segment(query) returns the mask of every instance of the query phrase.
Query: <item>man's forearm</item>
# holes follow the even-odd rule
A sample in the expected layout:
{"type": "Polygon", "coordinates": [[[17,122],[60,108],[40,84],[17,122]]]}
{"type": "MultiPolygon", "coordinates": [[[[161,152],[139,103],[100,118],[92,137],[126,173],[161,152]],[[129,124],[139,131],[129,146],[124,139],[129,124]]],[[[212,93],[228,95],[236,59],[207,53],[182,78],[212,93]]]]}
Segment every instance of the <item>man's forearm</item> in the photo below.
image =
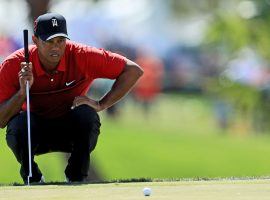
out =
{"type": "Polygon", "coordinates": [[[23,103],[24,103],[26,96],[25,94],[20,91],[18,91],[15,95],[5,102],[1,104],[0,105],[0,128],[4,128],[7,124],[11,117],[12,117],[20,111],[23,103]]]}
{"type": "Polygon", "coordinates": [[[130,91],[130,89],[134,86],[138,79],[142,76],[143,72],[143,71],[139,66],[135,65],[129,65],[123,72],[116,80],[113,85],[110,91],[103,96],[99,102],[100,106],[102,109],[101,110],[107,109],[108,108],[117,102],[130,91]]]}

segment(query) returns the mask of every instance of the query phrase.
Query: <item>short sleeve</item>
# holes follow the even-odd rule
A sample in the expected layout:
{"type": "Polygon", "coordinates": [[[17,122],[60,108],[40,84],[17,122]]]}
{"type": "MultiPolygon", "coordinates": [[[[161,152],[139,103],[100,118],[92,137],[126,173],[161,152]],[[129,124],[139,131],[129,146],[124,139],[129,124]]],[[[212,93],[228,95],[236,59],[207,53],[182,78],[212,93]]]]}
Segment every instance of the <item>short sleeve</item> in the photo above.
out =
{"type": "Polygon", "coordinates": [[[102,78],[115,79],[120,75],[124,68],[126,64],[126,59],[125,57],[120,55],[103,49],[99,49],[92,47],[87,47],[87,51],[85,53],[86,63],[85,70],[87,74],[92,75],[93,78],[102,78]]]}
{"type": "Polygon", "coordinates": [[[8,61],[4,61],[0,66],[0,103],[2,103],[10,98],[18,91],[19,87],[18,74],[18,70],[19,66],[14,66],[19,64],[15,62],[12,63],[8,61]]]}

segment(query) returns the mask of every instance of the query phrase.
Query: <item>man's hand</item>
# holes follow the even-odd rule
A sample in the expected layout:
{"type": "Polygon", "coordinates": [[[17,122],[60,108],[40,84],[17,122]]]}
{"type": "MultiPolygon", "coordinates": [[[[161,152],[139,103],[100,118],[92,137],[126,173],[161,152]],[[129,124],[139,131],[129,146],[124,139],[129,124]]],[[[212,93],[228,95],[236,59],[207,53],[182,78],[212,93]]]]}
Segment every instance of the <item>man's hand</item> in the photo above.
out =
{"type": "Polygon", "coordinates": [[[90,97],[84,96],[79,96],[75,97],[75,98],[73,102],[73,104],[71,108],[71,109],[75,109],[74,108],[84,104],[89,106],[95,109],[96,112],[98,112],[102,110],[102,108],[99,103],[98,101],[88,98],[90,97]]]}
{"type": "Polygon", "coordinates": [[[85,104],[95,109],[97,113],[98,112],[101,111],[110,107],[119,101],[123,96],[127,94],[137,81],[143,74],[143,71],[140,66],[139,66],[135,63],[129,60],[128,59],[125,67],[122,72],[116,79],[111,89],[98,101],[91,99],[86,96],[79,96],[74,98],[73,104],[71,108],[72,109],[80,105],[85,104]]]}
{"type": "Polygon", "coordinates": [[[29,81],[29,87],[30,89],[34,81],[32,70],[32,63],[30,62],[31,63],[22,62],[21,65],[21,69],[18,74],[19,78],[20,87],[20,91],[21,95],[24,95],[26,90],[26,82],[29,81]]]}
{"type": "Polygon", "coordinates": [[[11,98],[0,104],[0,128],[4,128],[7,124],[10,119],[19,112],[20,112],[22,106],[25,101],[26,95],[26,82],[29,81],[29,87],[31,87],[33,83],[34,80],[32,70],[32,63],[30,62],[31,63],[22,62],[21,65],[21,69],[18,74],[19,81],[20,87],[19,91],[14,94],[11,98]]]}

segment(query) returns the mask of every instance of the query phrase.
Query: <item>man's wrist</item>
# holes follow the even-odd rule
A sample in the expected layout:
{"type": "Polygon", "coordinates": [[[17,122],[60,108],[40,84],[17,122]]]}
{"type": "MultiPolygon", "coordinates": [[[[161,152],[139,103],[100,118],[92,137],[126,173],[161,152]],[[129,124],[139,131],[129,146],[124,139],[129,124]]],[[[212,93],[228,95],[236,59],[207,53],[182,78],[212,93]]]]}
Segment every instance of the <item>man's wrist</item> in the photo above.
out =
{"type": "Polygon", "coordinates": [[[26,95],[26,91],[22,89],[20,89],[17,93],[18,98],[22,98],[25,99],[26,95]]]}
{"type": "Polygon", "coordinates": [[[100,101],[97,101],[98,109],[100,111],[104,110],[105,109],[104,102],[103,104],[102,100],[98,100],[100,101]]]}

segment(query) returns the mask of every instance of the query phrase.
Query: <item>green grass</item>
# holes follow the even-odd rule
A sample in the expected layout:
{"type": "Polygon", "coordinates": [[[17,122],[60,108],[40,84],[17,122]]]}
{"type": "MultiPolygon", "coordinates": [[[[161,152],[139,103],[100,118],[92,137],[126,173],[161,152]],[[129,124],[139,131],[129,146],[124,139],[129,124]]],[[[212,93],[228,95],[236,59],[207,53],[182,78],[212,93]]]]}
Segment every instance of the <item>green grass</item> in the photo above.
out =
{"type": "MultiPolygon", "coordinates": [[[[97,147],[93,153],[91,162],[103,177],[107,180],[137,178],[172,178],[170,179],[205,177],[209,178],[220,177],[257,177],[270,175],[270,137],[267,135],[254,135],[243,125],[233,126],[229,131],[225,132],[217,128],[213,116],[211,109],[211,102],[201,97],[187,96],[162,96],[160,100],[153,105],[153,110],[147,118],[140,107],[129,102],[121,105],[122,111],[118,118],[114,119],[109,118],[105,113],[101,113],[102,126],[101,133],[97,147]]],[[[21,182],[19,175],[19,165],[6,145],[4,130],[2,135],[0,132],[0,161],[3,170],[0,173],[0,183],[4,183],[21,182]]],[[[50,181],[63,181],[65,164],[62,158],[63,154],[52,153],[46,155],[38,156],[37,161],[47,180],[50,181]]]]}
{"type": "Polygon", "coordinates": [[[200,199],[201,200],[232,200],[230,199],[239,200],[252,200],[257,199],[264,200],[269,199],[270,193],[269,187],[270,181],[268,180],[219,180],[217,181],[190,181],[168,182],[156,182],[134,183],[118,183],[102,184],[80,185],[74,185],[64,186],[58,185],[44,186],[4,187],[0,187],[0,200],[37,200],[35,199],[44,200],[87,200],[91,199],[100,200],[135,200],[140,199],[163,200],[185,199],[194,200],[200,199]],[[152,191],[151,196],[145,198],[142,191],[144,187],[150,187],[152,191]]]}
{"type": "Polygon", "coordinates": [[[155,105],[156,109],[150,117],[146,119],[139,107],[131,106],[124,106],[124,111],[118,120],[109,120],[104,117],[103,129],[98,146],[94,153],[94,160],[96,165],[106,179],[113,179],[139,177],[162,178],[179,178],[202,177],[225,177],[266,176],[270,174],[270,161],[269,157],[270,149],[270,137],[250,135],[246,132],[242,133],[237,128],[226,134],[216,127],[210,109],[210,102],[204,99],[189,97],[176,97],[172,96],[155,105]]]}

